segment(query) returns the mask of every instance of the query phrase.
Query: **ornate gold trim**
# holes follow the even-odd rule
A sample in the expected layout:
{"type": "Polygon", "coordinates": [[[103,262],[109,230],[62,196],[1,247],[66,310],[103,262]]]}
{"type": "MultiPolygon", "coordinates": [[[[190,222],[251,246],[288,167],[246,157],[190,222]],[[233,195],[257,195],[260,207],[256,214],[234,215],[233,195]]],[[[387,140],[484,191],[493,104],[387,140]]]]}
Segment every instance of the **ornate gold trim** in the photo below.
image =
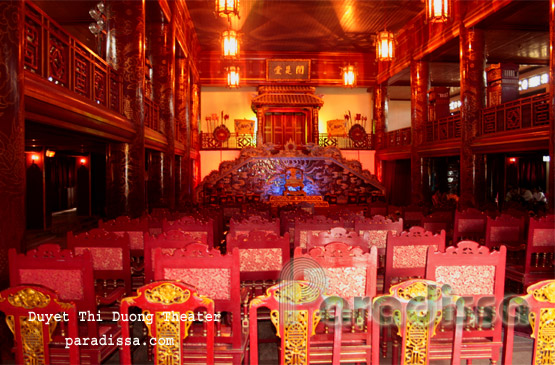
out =
{"type": "Polygon", "coordinates": [[[31,288],[24,288],[16,293],[8,295],[8,301],[12,306],[17,307],[21,307],[26,309],[39,308],[44,308],[49,304],[51,299],[50,296],[44,294],[38,291],[31,288]]]}
{"type": "Polygon", "coordinates": [[[191,296],[191,292],[188,290],[184,290],[178,286],[171,283],[164,283],[151,289],[145,290],[145,297],[147,301],[151,303],[168,304],[179,304],[187,302],[191,296]]]}
{"type": "Polygon", "coordinates": [[[542,308],[540,311],[540,316],[535,349],[534,364],[538,365],[555,364],[555,308],[542,308]]]}
{"type": "Polygon", "coordinates": [[[548,283],[540,288],[534,290],[533,289],[531,293],[528,294],[532,294],[535,299],[540,302],[544,302],[555,303],[555,281],[549,281],[548,283]]]}

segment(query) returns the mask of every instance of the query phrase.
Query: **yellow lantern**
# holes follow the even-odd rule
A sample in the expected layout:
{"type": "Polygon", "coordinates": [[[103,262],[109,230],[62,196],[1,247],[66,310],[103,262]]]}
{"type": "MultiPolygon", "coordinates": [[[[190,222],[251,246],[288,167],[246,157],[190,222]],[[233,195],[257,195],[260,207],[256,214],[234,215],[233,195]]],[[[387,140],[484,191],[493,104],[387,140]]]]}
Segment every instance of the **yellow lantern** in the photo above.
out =
{"type": "Polygon", "coordinates": [[[342,70],[344,86],[348,87],[352,87],[355,86],[356,82],[356,70],[354,66],[350,65],[343,67],[342,70]]]}
{"type": "Polygon", "coordinates": [[[450,17],[450,5],[449,0],[426,0],[426,4],[427,18],[430,22],[446,22],[450,17]]]}
{"type": "Polygon", "coordinates": [[[238,16],[239,14],[238,5],[239,7],[239,0],[215,0],[215,9],[216,15],[224,17],[231,16],[231,15],[238,16]]]}
{"type": "Polygon", "coordinates": [[[234,30],[227,30],[222,33],[221,41],[222,43],[222,56],[229,59],[232,58],[239,58],[239,43],[238,39],[237,34],[234,30]]]}
{"type": "Polygon", "coordinates": [[[391,61],[394,57],[394,34],[386,30],[385,30],[377,33],[376,44],[376,55],[378,60],[383,61],[391,61]]]}
{"type": "Polygon", "coordinates": [[[230,88],[238,88],[239,86],[239,79],[240,81],[239,74],[239,67],[237,66],[231,66],[227,68],[227,86],[230,88]]]}

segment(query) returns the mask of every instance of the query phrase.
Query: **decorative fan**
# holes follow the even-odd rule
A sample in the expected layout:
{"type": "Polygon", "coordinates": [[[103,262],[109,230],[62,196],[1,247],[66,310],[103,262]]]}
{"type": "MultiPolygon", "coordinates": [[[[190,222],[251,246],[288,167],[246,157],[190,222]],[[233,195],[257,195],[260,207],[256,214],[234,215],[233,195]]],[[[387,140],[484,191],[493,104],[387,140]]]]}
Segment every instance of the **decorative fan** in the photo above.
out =
{"type": "Polygon", "coordinates": [[[224,125],[220,125],[214,129],[213,135],[216,141],[220,142],[221,143],[225,142],[229,139],[230,135],[230,132],[228,128],[224,125]]]}
{"type": "Polygon", "coordinates": [[[363,126],[357,123],[352,126],[349,131],[349,136],[352,141],[357,142],[363,142],[366,137],[366,132],[363,126]]]}

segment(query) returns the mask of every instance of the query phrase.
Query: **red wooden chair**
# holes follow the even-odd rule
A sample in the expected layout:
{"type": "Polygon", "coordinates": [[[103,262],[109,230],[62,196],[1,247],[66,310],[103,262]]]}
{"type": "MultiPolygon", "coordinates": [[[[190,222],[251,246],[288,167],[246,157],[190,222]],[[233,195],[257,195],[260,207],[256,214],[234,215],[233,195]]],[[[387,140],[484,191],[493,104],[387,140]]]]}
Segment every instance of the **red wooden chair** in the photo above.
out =
{"type": "Polygon", "coordinates": [[[296,236],[295,233],[295,224],[296,220],[302,221],[308,219],[312,217],[312,213],[305,210],[301,208],[293,208],[286,207],[289,209],[284,209],[280,210],[280,229],[281,235],[285,235],[284,234],[289,232],[290,242],[292,245],[296,236]]]}
{"type": "MultiPolygon", "coordinates": [[[[453,294],[463,297],[465,301],[465,329],[462,340],[460,357],[467,360],[478,359],[489,359],[493,365],[497,363],[502,345],[502,312],[504,296],[506,247],[502,245],[498,251],[490,252],[488,248],[472,241],[461,241],[455,246],[449,247],[443,252],[428,250],[426,277],[430,279],[450,286],[453,294]]],[[[450,343],[437,343],[434,349],[440,352],[449,350],[450,343]]],[[[444,337],[448,331],[444,331],[444,323],[441,327],[440,338],[444,337]]]]}
{"type": "Polygon", "coordinates": [[[295,234],[294,247],[306,248],[308,242],[309,236],[317,236],[319,233],[327,231],[334,227],[344,227],[346,223],[340,220],[338,221],[322,216],[315,216],[305,220],[297,219],[295,222],[295,234]]]}
{"type": "Polygon", "coordinates": [[[244,219],[231,218],[230,223],[228,236],[234,237],[240,235],[248,235],[252,231],[262,231],[279,235],[280,233],[280,223],[279,219],[265,219],[259,216],[250,216],[244,219]]]}
{"type": "Polygon", "coordinates": [[[487,217],[485,244],[490,249],[498,248],[501,245],[505,245],[508,252],[507,265],[518,263],[521,259],[521,253],[523,253],[526,247],[525,224],[524,216],[519,218],[506,214],[502,214],[494,218],[487,217]]]}
{"type": "Polygon", "coordinates": [[[403,232],[403,220],[395,221],[391,220],[377,214],[376,216],[355,222],[355,231],[366,240],[368,247],[375,246],[378,248],[379,262],[379,267],[384,267],[385,263],[385,252],[388,232],[391,231],[398,233],[403,232]]]}
{"type": "Polygon", "coordinates": [[[518,316],[516,310],[519,307],[524,306],[527,310],[529,320],[524,321],[531,327],[532,332],[531,336],[534,340],[532,360],[531,364],[555,364],[553,325],[555,316],[555,280],[546,280],[534,284],[528,287],[526,295],[513,298],[509,303],[508,310],[508,318],[505,335],[503,365],[512,365],[513,347],[515,320],[518,316]]]}
{"type": "Polygon", "coordinates": [[[127,234],[122,237],[112,232],[108,232],[102,229],[94,229],[88,232],[79,234],[76,236],[71,232],[67,232],[67,247],[73,250],[77,255],[82,254],[85,250],[91,252],[93,263],[93,270],[94,278],[101,283],[106,297],[115,297],[119,298],[132,293],[129,238],[127,234]]]}
{"type": "MultiPolygon", "coordinates": [[[[272,322],[276,329],[276,336],[281,337],[280,356],[280,364],[301,364],[330,363],[337,365],[342,361],[352,362],[347,353],[342,351],[342,316],[338,315],[333,324],[335,331],[330,341],[326,342],[315,341],[320,323],[329,320],[329,318],[322,318],[322,307],[340,313],[342,309],[342,302],[333,299],[323,294],[323,288],[319,285],[307,281],[293,280],[285,280],[268,289],[267,293],[252,300],[249,311],[250,335],[250,364],[255,365],[259,364],[258,349],[258,312],[262,309],[270,309],[272,322]]],[[[356,357],[356,352],[350,356],[356,357]]]]}
{"type": "Polygon", "coordinates": [[[186,232],[178,230],[172,230],[174,231],[169,231],[156,236],[152,236],[146,233],[145,239],[144,282],[147,283],[154,281],[154,271],[155,249],[159,247],[164,253],[171,254],[177,249],[185,247],[192,243],[201,243],[206,244],[207,235],[200,235],[202,240],[199,240],[199,235],[190,232],[186,232]]]}
{"type": "MultiPolygon", "coordinates": [[[[341,316],[335,315],[334,311],[320,311],[325,323],[318,327],[312,340],[313,345],[317,347],[331,343],[336,335],[335,331],[341,331],[340,350],[342,361],[371,363],[372,354],[371,341],[372,336],[371,313],[368,300],[376,296],[377,256],[377,247],[372,247],[369,253],[364,253],[361,248],[339,242],[335,242],[313,248],[304,254],[301,247],[295,248],[295,263],[300,263],[302,259],[310,259],[316,263],[317,269],[307,267],[300,273],[301,279],[308,280],[315,277],[318,271],[322,270],[325,277],[326,288],[324,294],[337,297],[345,301],[346,308],[342,308],[341,316]],[[327,322],[332,319],[342,323],[330,330],[327,322]]],[[[321,357],[325,358],[324,354],[320,354],[321,357]]]]}
{"type": "Polygon", "coordinates": [[[48,364],[62,361],[69,364],[80,364],[80,347],[72,343],[68,348],[57,346],[65,342],[65,337],[72,339],[78,338],[77,312],[74,304],[61,301],[55,292],[44,287],[33,285],[23,285],[9,288],[0,292],[0,311],[5,314],[8,326],[15,338],[15,359],[17,364],[48,364]]]}
{"type": "Polygon", "coordinates": [[[507,269],[507,276],[508,280],[521,284],[524,289],[531,284],[539,281],[553,279],[555,278],[554,268],[555,250],[555,215],[549,215],[538,219],[531,219],[529,224],[528,235],[526,246],[526,251],[524,263],[511,265],[507,269]]]}
{"type": "MultiPolygon", "coordinates": [[[[131,318],[129,310],[132,306],[140,308],[144,317],[149,336],[157,340],[153,346],[154,364],[183,364],[189,360],[182,349],[189,347],[188,338],[193,326],[198,328],[193,332],[201,332],[206,344],[203,348],[204,354],[203,360],[205,364],[214,364],[214,323],[220,319],[214,315],[214,302],[210,299],[197,293],[195,289],[179,282],[163,281],[148,284],[138,289],[136,296],[124,298],[121,303],[120,310],[120,319],[131,318]]],[[[120,352],[120,364],[132,364],[131,346],[123,345],[120,352]]],[[[122,328],[122,339],[124,344],[131,342],[129,321],[119,321],[122,328]]]]}
{"type": "MultiPolygon", "coordinates": [[[[247,336],[242,330],[240,279],[239,250],[234,250],[223,256],[217,249],[209,249],[207,245],[196,243],[191,243],[186,248],[177,250],[171,255],[164,254],[160,248],[155,249],[155,280],[178,280],[194,286],[199,294],[204,295],[214,300],[216,315],[225,315],[225,321],[217,323],[215,339],[215,362],[227,361],[236,364],[240,364],[245,356],[247,343],[247,336]]],[[[186,348],[184,354],[192,362],[204,353],[201,346],[197,348],[186,348]]],[[[201,333],[189,333],[189,341],[195,342],[205,342],[201,333]]]]}
{"type": "Polygon", "coordinates": [[[93,267],[91,253],[85,250],[81,255],[74,255],[71,250],[61,250],[59,246],[54,244],[43,244],[36,249],[29,251],[25,254],[17,254],[15,249],[10,249],[8,253],[10,268],[10,286],[14,287],[20,285],[34,284],[43,286],[56,291],[61,300],[75,303],[79,316],[79,337],[99,338],[104,335],[113,338],[113,342],[109,342],[105,345],[80,345],[81,355],[81,363],[88,363],[97,364],[106,359],[117,349],[117,340],[121,334],[121,330],[114,322],[98,321],[99,313],[97,303],[106,305],[114,303],[118,298],[106,297],[102,295],[96,295],[93,274],[93,267]]]}
{"type": "Polygon", "coordinates": [[[370,204],[368,208],[368,212],[370,217],[373,217],[377,215],[382,216],[387,216],[388,214],[388,206],[386,203],[382,202],[375,202],[370,204]]]}
{"type": "Polygon", "coordinates": [[[453,228],[453,222],[454,218],[453,215],[453,211],[436,211],[422,218],[422,227],[427,231],[434,233],[438,233],[443,229],[446,233],[447,240],[449,243],[449,239],[452,238],[453,228]]]}
{"type": "Polygon", "coordinates": [[[458,211],[455,212],[453,239],[453,245],[462,240],[472,240],[483,243],[485,237],[487,220],[487,215],[476,209],[470,208],[462,212],[458,211]]]}
{"type": "Polygon", "coordinates": [[[341,242],[347,245],[352,247],[356,246],[361,248],[363,252],[368,252],[369,248],[367,242],[364,238],[359,236],[357,232],[353,231],[348,231],[344,228],[340,227],[336,227],[327,231],[321,232],[316,236],[312,235],[308,235],[308,241],[306,247],[307,251],[314,247],[320,246],[324,246],[330,243],[335,242],[341,242]]]}
{"type": "Polygon", "coordinates": [[[404,228],[407,229],[413,226],[418,226],[422,227],[422,221],[424,217],[424,211],[422,207],[413,205],[411,206],[407,206],[402,209],[402,216],[404,224],[404,228]]]}
{"type": "Polygon", "coordinates": [[[194,217],[187,216],[175,221],[171,221],[165,220],[162,223],[162,228],[163,232],[168,232],[172,230],[180,230],[188,233],[193,236],[199,241],[203,242],[207,242],[210,248],[214,247],[214,230],[213,225],[214,223],[212,219],[198,219],[194,217]]]}
{"type": "Polygon", "coordinates": [[[445,251],[445,231],[442,230],[439,234],[433,234],[432,232],[426,231],[421,227],[411,227],[409,231],[404,231],[398,234],[392,232],[388,232],[387,238],[386,259],[383,292],[387,293],[389,289],[392,285],[410,278],[424,278],[426,274],[426,258],[429,247],[435,251],[445,251]]]}
{"type": "MultiPolygon", "coordinates": [[[[397,330],[400,341],[396,339],[393,345],[393,364],[417,364],[428,365],[430,360],[451,359],[451,365],[460,365],[460,350],[463,328],[462,324],[463,300],[456,296],[452,296],[441,283],[423,279],[412,279],[390,287],[390,294],[377,297],[373,302],[373,313],[383,313],[381,318],[376,317],[373,323],[373,333],[379,333],[380,320],[384,324],[393,324],[397,330]],[[443,319],[451,316],[453,306],[455,307],[450,338],[439,339],[438,326],[443,319]],[[437,351],[437,342],[446,347],[445,351],[437,351]],[[401,346],[401,362],[398,353],[399,341],[401,346]]],[[[372,346],[377,349],[379,344],[379,336],[374,336],[372,346]]]]}

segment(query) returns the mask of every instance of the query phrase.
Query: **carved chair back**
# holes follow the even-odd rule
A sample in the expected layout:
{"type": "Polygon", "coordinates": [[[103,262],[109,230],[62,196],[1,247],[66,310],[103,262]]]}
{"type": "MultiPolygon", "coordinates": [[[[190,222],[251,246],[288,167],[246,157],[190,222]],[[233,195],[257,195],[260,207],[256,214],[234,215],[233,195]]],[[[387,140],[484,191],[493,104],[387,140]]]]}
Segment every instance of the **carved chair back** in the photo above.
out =
{"type": "Polygon", "coordinates": [[[382,216],[387,216],[388,214],[388,206],[386,203],[382,202],[374,202],[370,204],[368,208],[369,216],[372,217],[377,216],[375,215],[382,216]]]}
{"type": "MultiPolygon", "coordinates": [[[[438,325],[446,314],[446,307],[455,306],[455,330],[451,333],[452,341],[450,346],[439,357],[445,359],[445,353],[452,352],[451,365],[460,364],[462,329],[462,322],[459,314],[462,310],[462,302],[457,296],[451,296],[442,283],[423,279],[412,279],[390,287],[389,295],[382,295],[373,300],[373,312],[378,313],[391,313],[389,317],[383,318],[385,324],[392,324],[397,328],[397,332],[401,339],[401,358],[399,362],[398,356],[397,341],[393,347],[393,364],[417,364],[428,365],[429,361],[438,358],[432,351],[432,342],[438,335],[438,325]]],[[[378,320],[373,320],[373,333],[378,333],[380,324],[378,320]]],[[[377,349],[379,345],[379,337],[374,335],[372,346],[377,349]]]]}
{"type": "Polygon", "coordinates": [[[239,250],[240,264],[240,277],[242,282],[247,281],[266,280],[275,281],[279,279],[279,275],[283,265],[290,261],[290,252],[289,235],[280,236],[271,232],[263,231],[252,231],[247,234],[242,234],[235,236],[228,236],[227,241],[227,248],[230,253],[235,249],[239,250]]]}
{"type": "Polygon", "coordinates": [[[230,227],[228,236],[234,237],[240,235],[248,235],[252,231],[262,231],[279,235],[280,233],[280,222],[278,218],[274,219],[266,219],[259,216],[254,216],[254,215],[244,219],[231,218],[230,223],[230,227]]]}
{"type": "Polygon", "coordinates": [[[533,275],[540,280],[544,279],[553,278],[554,272],[555,248],[555,215],[552,214],[538,219],[531,219],[529,226],[527,243],[526,248],[526,259],[524,273],[533,275]]]}
{"type": "Polygon", "coordinates": [[[306,220],[296,219],[295,224],[295,234],[294,247],[306,248],[309,240],[309,236],[317,236],[319,233],[327,231],[334,227],[344,227],[346,223],[340,220],[338,221],[322,216],[315,216],[306,220]]]}
{"type": "Polygon", "coordinates": [[[121,235],[126,232],[128,233],[130,241],[130,249],[132,257],[136,257],[143,256],[144,242],[144,234],[149,232],[148,220],[144,217],[140,218],[132,219],[127,216],[121,216],[107,221],[99,220],[98,227],[101,229],[121,235]]]}
{"type": "MultiPolygon", "coordinates": [[[[67,336],[74,339],[78,337],[77,314],[75,304],[61,301],[55,292],[42,286],[30,285],[22,285],[9,288],[0,292],[0,311],[5,314],[8,326],[15,338],[15,358],[17,364],[48,364],[52,362],[51,353],[56,351],[49,346],[53,341],[60,340],[55,337],[63,337],[67,336]]],[[[63,359],[68,363],[76,364],[80,362],[80,353],[79,346],[71,344],[69,348],[69,359],[63,359]]]]}
{"type": "Polygon", "coordinates": [[[418,226],[422,227],[422,223],[424,216],[424,211],[422,207],[413,205],[411,206],[407,206],[402,209],[402,216],[404,224],[405,230],[413,226],[418,226]]]}
{"type": "Polygon", "coordinates": [[[522,313],[528,313],[527,318],[523,318],[525,323],[529,325],[532,331],[531,336],[534,340],[532,360],[531,364],[555,364],[555,359],[553,325],[555,318],[555,280],[545,280],[534,284],[528,287],[526,295],[516,297],[511,300],[508,307],[508,318],[505,337],[504,348],[504,355],[503,359],[504,365],[512,365],[514,333],[515,319],[519,318],[522,313]],[[517,308],[525,307],[528,310],[517,313],[517,308]]]}
{"type": "Polygon", "coordinates": [[[520,250],[524,249],[525,245],[525,222],[524,217],[518,218],[507,214],[503,214],[494,218],[488,217],[487,218],[485,244],[490,249],[498,247],[503,244],[509,249],[520,250]]]}
{"type": "Polygon", "coordinates": [[[454,229],[453,236],[453,244],[454,244],[462,240],[473,240],[478,242],[485,238],[487,219],[487,214],[474,208],[470,208],[464,211],[455,211],[454,229]]]}
{"type": "Polygon", "coordinates": [[[334,227],[327,231],[320,232],[317,236],[311,235],[308,236],[308,241],[306,247],[307,251],[314,247],[320,246],[324,246],[332,242],[341,242],[347,245],[352,247],[356,246],[361,248],[364,252],[368,252],[369,248],[366,240],[362,237],[355,231],[348,231],[344,228],[340,227],[334,227]]]}
{"type": "MultiPolygon", "coordinates": [[[[250,338],[250,365],[257,365],[259,361],[258,356],[258,311],[262,308],[270,309],[270,318],[276,329],[276,336],[281,337],[280,357],[280,365],[297,363],[310,364],[315,361],[311,339],[316,334],[316,329],[322,318],[320,310],[326,298],[323,294],[320,286],[307,281],[285,280],[268,289],[266,294],[252,300],[249,308],[250,338]]],[[[333,364],[339,364],[339,358],[334,358],[333,364]]],[[[337,331],[339,336],[342,331],[337,331]]]]}
{"type": "Polygon", "coordinates": [[[214,300],[216,313],[226,312],[232,318],[230,327],[222,328],[217,325],[216,338],[216,343],[231,343],[234,348],[241,348],[241,307],[239,250],[235,249],[223,256],[217,249],[211,249],[206,245],[199,243],[192,243],[182,249],[178,249],[172,254],[165,254],[160,247],[155,249],[155,280],[178,280],[194,286],[199,294],[205,295],[214,300]]]}
{"type": "Polygon", "coordinates": [[[445,231],[442,230],[439,234],[434,234],[419,227],[414,226],[409,229],[398,234],[392,232],[388,232],[387,241],[385,272],[383,293],[387,292],[392,284],[402,281],[405,278],[424,278],[426,274],[426,260],[428,249],[443,251],[445,250],[445,231]]]}
{"type": "Polygon", "coordinates": [[[366,240],[368,247],[375,246],[378,248],[379,262],[379,266],[382,267],[385,265],[385,255],[387,240],[387,233],[391,231],[398,233],[402,232],[403,228],[403,220],[395,221],[386,218],[380,215],[376,215],[376,216],[355,222],[355,231],[366,240]]]}
{"type": "MultiPolygon", "coordinates": [[[[120,318],[128,318],[130,306],[140,308],[144,317],[149,336],[156,339],[165,338],[164,342],[156,343],[153,348],[154,356],[154,364],[183,364],[187,359],[183,353],[182,348],[187,345],[189,335],[193,327],[198,326],[203,334],[206,344],[206,355],[202,360],[207,364],[214,364],[214,322],[220,319],[214,316],[214,301],[205,296],[198,295],[195,289],[179,282],[167,281],[161,281],[145,285],[137,290],[137,296],[123,298],[120,307],[120,318]]],[[[132,364],[131,346],[122,346],[121,357],[121,364],[132,364]]],[[[129,324],[121,321],[123,343],[131,341],[129,324]]]]}
{"type": "Polygon", "coordinates": [[[438,233],[443,229],[446,233],[446,237],[451,237],[453,232],[452,233],[453,223],[453,211],[436,211],[422,218],[422,226],[426,231],[430,231],[434,233],[438,233]]]}
{"type": "Polygon", "coordinates": [[[504,298],[504,294],[506,259],[506,246],[500,246],[499,251],[491,251],[485,246],[481,246],[475,241],[461,241],[455,246],[448,247],[444,252],[429,250],[427,260],[426,278],[449,285],[453,294],[463,297],[465,301],[465,309],[466,313],[464,338],[483,338],[488,340],[482,342],[481,357],[490,359],[494,362],[498,361],[502,334],[502,306],[504,298]]]}
{"type": "Polygon", "coordinates": [[[288,232],[292,244],[296,236],[295,233],[295,224],[296,220],[303,221],[309,219],[313,214],[301,208],[296,208],[292,209],[288,207],[287,208],[280,210],[280,228],[281,236],[288,232]]]}
{"type": "MultiPolygon", "coordinates": [[[[14,248],[8,251],[10,276],[10,286],[14,287],[20,285],[34,284],[43,286],[56,291],[60,300],[75,302],[78,311],[97,313],[97,304],[93,273],[93,266],[91,253],[87,250],[76,256],[71,250],[63,250],[56,244],[42,244],[36,250],[31,250],[24,254],[18,254],[14,248]]],[[[90,336],[98,336],[98,327],[96,321],[87,322],[90,336]]]]}
{"type": "Polygon", "coordinates": [[[187,216],[175,221],[171,221],[165,220],[162,223],[162,228],[163,232],[167,232],[173,230],[179,230],[187,232],[190,234],[195,236],[198,240],[203,242],[207,242],[210,248],[214,248],[214,230],[213,225],[214,223],[212,219],[203,219],[187,216]]]}
{"type": "Polygon", "coordinates": [[[103,281],[106,288],[107,281],[112,281],[114,287],[122,286],[125,292],[121,294],[131,294],[131,274],[130,243],[128,233],[121,236],[113,232],[108,232],[102,229],[93,229],[87,232],[76,235],[71,232],[67,232],[67,247],[72,250],[78,255],[86,251],[90,251],[93,262],[93,272],[95,279],[103,281]]]}
{"type": "Polygon", "coordinates": [[[168,254],[172,254],[177,249],[185,247],[192,243],[198,243],[207,244],[206,240],[207,236],[200,235],[200,238],[205,240],[199,240],[199,235],[194,234],[197,232],[187,232],[179,230],[172,230],[153,237],[147,233],[145,237],[144,271],[145,275],[145,283],[151,283],[154,279],[154,272],[155,248],[161,248],[163,253],[168,254]]]}

